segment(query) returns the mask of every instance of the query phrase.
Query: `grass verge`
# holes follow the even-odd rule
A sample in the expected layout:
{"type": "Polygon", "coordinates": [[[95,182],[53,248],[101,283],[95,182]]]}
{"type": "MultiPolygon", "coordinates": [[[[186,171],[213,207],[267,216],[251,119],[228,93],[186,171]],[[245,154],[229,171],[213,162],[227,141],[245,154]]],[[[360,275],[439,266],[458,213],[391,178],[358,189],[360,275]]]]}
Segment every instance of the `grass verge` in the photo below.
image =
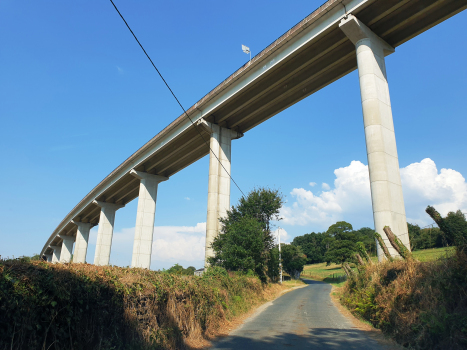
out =
{"type": "Polygon", "coordinates": [[[102,267],[85,264],[54,264],[17,259],[0,262],[0,349],[147,349],[188,349],[213,337],[218,333],[220,325],[243,314],[256,305],[272,298],[284,288],[278,285],[264,285],[256,278],[229,273],[219,268],[212,269],[202,277],[188,276],[178,276],[146,270],[106,266],[102,267]]]}

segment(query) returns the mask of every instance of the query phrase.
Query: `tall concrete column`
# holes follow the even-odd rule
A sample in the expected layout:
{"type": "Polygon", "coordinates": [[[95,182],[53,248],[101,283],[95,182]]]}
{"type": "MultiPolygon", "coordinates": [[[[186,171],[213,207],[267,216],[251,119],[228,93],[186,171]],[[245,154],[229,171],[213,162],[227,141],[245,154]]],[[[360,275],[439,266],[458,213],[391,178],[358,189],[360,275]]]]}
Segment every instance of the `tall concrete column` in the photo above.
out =
{"type": "Polygon", "coordinates": [[[61,251],[62,247],[60,246],[49,246],[53,249],[52,260],[51,262],[54,263],[58,263],[60,260],[61,251]]]}
{"type": "Polygon", "coordinates": [[[87,250],[88,246],[89,234],[92,224],[83,222],[73,221],[74,224],[77,225],[77,229],[76,240],[73,258],[73,263],[85,263],[86,261],[87,250]]]}
{"type": "Polygon", "coordinates": [[[73,246],[75,239],[73,236],[60,236],[62,235],[58,236],[63,240],[60,258],[60,263],[70,263],[73,251],[73,246]]]}
{"type": "Polygon", "coordinates": [[[219,234],[221,227],[219,219],[225,217],[227,211],[230,207],[230,194],[231,152],[231,140],[241,138],[243,134],[220,126],[215,124],[200,120],[197,125],[203,127],[211,133],[210,142],[210,153],[209,172],[208,195],[206,233],[205,258],[205,266],[208,266],[207,259],[214,255],[211,245],[215,237],[219,234]]]}
{"type": "Polygon", "coordinates": [[[46,256],[46,261],[48,262],[52,262],[52,260],[53,254],[44,254],[45,258],[46,256]]]}
{"type": "Polygon", "coordinates": [[[132,260],[131,266],[136,267],[149,269],[151,262],[152,247],[157,195],[158,185],[160,182],[168,180],[168,178],[162,176],[150,174],[133,170],[129,173],[139,179],[140,179],[140,183],[135,232],[132,260]]]}
{"type": "MultiPolygon", "coordinates": [[[[340,27],[349,39],[355,44],[356,48],[366,142],[371,190],[375,229],[382,237],[391,254],[396,257],[397,253],[392,247],[383,230],[384,226],[389,226],[395,234],[410,251],[410,247],[400,175],[394,128],[384,57],[395,51],[392,47],[374,33],[353,15],[349,15],[340,22],[340,27]]],[[[378,257],[381,262],[384,258],[384,254],[377,243],[378,257]]]]}
{"type": "Polygon", "coordinates": [[[115,211],[125,206],[116,204],[103,202],[99,201],[93,201],[93,203],[101,207],[96,247],[94,262],[95,265],[102,266],[109,264],[113,234],[115,215],[115,211]]]}

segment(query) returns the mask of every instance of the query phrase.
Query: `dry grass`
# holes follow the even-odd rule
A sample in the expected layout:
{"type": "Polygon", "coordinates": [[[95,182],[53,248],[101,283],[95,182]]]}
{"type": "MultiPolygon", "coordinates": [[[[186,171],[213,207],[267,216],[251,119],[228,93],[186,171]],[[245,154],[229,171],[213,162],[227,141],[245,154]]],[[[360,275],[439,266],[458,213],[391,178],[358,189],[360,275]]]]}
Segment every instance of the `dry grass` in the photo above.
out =
{"type": "Polygon", "coordinates": [[[282,285],[287,288],[293,288],[302,286],[306,286],[307,284],[301,280],[299,279],[295,280],[293,280],[283,281],[282,285]]]}
{"type": "Polygon", "coordinates": [[[352,311],[370,322],[385,333],[389,335],[402,345],[417,349],[465,349],[467,345],[467,256],[463,251],[431,262],[421,262],[413,260],[399,260],[366,266],[356,277],[349,280],[344,287],[342,302],[352,311]]]}
{"type": "Polygon", "coordinates": [[[0,262],[0,349],[162,349],[188,349],[202,344],[222,331],[221,325],[228,323],[260,303],[270,299],[282,288],[276,285],[264,285],[256,278],[232,274],[217,268],[201,277],[177,276],[145,270],[83,264],[54,264],[16,260],[0,262]]]}

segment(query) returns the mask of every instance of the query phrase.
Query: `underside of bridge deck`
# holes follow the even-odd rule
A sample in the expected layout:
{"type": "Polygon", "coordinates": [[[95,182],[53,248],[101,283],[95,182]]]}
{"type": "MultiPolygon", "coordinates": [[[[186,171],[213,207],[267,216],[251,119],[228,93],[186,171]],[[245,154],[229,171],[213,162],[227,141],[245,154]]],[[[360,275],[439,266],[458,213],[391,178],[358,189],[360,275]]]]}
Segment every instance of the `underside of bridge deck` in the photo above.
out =
{"type": "MultiPolygon", "coordinates": [[[[267,70],[256,79],[204,116],[205,120],[239,132],[244,133],[292,105],[328,85],[357,68],[355,47],[339,28],[337,22],[317,37],[303,45],[298,50],[267,70]]],[[[352,14],[390,45],[396,47],[459,12],[467,8],[467,0],[371,0],[352,14]]],[[[176,173],[209,153],[209,134],[203,129],[193,125],[133,167],[135,170],[168,177],[176,173]]],[[[139,180],[128,173],[122,176],[94,199],[98,201],[120,204],[124,205],[137,197],[139,189],[139,180]]],[[[51,236],[43,250],[43,254],[52,254],[52,249],[48,246],[60,244],[62,240],[59,236],[75,235],[77,227],[70,221],[51,236]]],[[[98,225],[100,209],[96,204],[89,204],[78,213],[71,218],[76,221],[87,222],[98,225]]],[[[203,98],[200,103],[188,110],[189,116],[194,117],[209,99],[203,98]]],[[[291,45],[292,41],[303,35],[303,30],[283,45],[291,45]]],[[[182,115],[170,125],[183,121],[187,117],[182,115]]],[[[118,171],[120,166],[109,176],[118,171]]],[[[267,56],[263,63],[268,62],[267,56]]],[[[214,90],[211,95],[215,96],[214,90]]]]}

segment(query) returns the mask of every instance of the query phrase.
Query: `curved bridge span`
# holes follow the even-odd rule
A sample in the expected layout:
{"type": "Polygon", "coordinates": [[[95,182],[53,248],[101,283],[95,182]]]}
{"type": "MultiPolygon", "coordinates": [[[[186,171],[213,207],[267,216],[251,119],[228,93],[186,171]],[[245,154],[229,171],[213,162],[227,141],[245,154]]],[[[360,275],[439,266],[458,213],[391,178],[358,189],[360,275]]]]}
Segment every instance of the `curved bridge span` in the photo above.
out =
{"type": "Polygon", "coordinates": [[[218,218],[224,215],[230,204],[230,158],[231,140],[239,138],[248,131],[276,114],[358,68],[359,74],[374,216],[376,230],[385,239],[384,226],[390,226],[404,244],[409,245],[390,101],[384,59],[395,48],[430,28],[467,8],[467,0],[329,0],[257,55],[206,95],[187,111],[193,123],[184,115],[180,116],[115,169],[82,199],[61,222],[47,240],[40,255],[52,262],[69,262],[73,253],[73,262],[85,262],[90,228],[99,224],[97,243],[94,264],[108,265],[112,240],[114,218],[117,210],[139,196],[133,252],[132,267],[150,268],[150,261],[158,184],[210,152],[206,252],[206,256],[212,255],[209,246],[219,229],[218,218]]]}

